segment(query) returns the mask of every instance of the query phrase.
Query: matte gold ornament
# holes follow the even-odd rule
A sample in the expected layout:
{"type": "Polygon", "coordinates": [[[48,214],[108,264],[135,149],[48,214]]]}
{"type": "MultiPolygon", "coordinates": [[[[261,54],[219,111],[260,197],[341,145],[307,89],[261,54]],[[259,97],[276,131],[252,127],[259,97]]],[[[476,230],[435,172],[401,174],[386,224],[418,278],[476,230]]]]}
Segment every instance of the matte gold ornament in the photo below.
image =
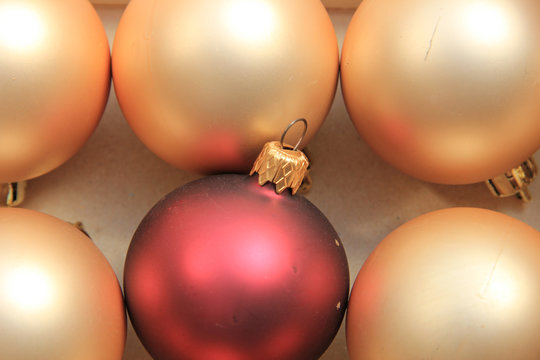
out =
{"type": "Polygon", "coordinates": [[[540,281],[540,232],[514,218],[490,210],[469,208],[452,208],[429,213],[412,220],[395,230],[382,241],[368,258],[357,276],[350,298],[347,319],[347,342],[351,360],[415,360],[422,359],[445,360],[534,360],[540,358],[540,281]]]}
{"type": "Polygon", "coordinates": [[[120,106],[128,122],[145,145],[161,158],[179,168],[200,173],[231,172],[248,172],[264,144],[279,137],[291,119],[306,118],[311,125],[304,142],[305,146],[320,127],[330,108],[334,97],[338,74],[338,45],[333,26],[323,5],[317,0],[198,0],[131,0],[118,26],[113,49],[113,78],[120,106]]]}
{"type": "Polygon", "coordinates": [[[97,125],[106,103],[110,84],[110,54],[106,34],[97,14],[88,0],[49,0],[45,1],[17,0],[0,0],[0,183],[10,183],[37,177],[61,165],[75,154],[87,140],[97,125]]]}
{"type": "Polygon", "coordinates": [[[115,274],[105,258],[91,240],[74,226],[51,216],[30,210],[18,208],[0,208],[0,358],[23,360],[56,360],[61,359],[94,360],[120,360],[123,354],[126,334],[126,321],[122,293],[115,274]]]}
{"type": "Polygon", "coordinates": [[[540,8],[540,2],[532,0],[507,1],[503,0],[415,0],[406,2],[395,0],[364,0],[357,10],[347,31],[342,54],[342,89],[349,114],[362,137],[387,162],[406,173],[427,181],[446,184],[463,184],[483,181],[507,172],[525,161],[540,147],[540,8]]]}

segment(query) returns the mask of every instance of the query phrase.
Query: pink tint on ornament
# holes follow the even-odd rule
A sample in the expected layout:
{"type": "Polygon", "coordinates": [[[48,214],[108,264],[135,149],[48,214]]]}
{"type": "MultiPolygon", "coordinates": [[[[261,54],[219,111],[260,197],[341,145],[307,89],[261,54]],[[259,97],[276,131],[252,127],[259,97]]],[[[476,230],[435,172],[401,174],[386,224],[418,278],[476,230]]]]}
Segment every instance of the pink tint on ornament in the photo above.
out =
{"type": "MultiPolygon", "coordinates": [[[[381,287],[385,275],[376,269],[368,273],[360,272],[355,281],[361,282],[365,285],[362,291],[365,293],[359,298],[357,310],[367,315],[378,312],[381,303],[383,303],[385,295],[382,290],[381,287]]],[[[365,263],[366,266],[372,260],[368,258],[365,263]]],[[[375,254],[377,250],[374,251],[375,254]]],[[[376,255],[373,256],[374,259],[376,255]]]]}
{"type": "MultiPolygon", "coordinates": [[[[254,290],[258,287],[266,288],[272,282],[279,283],[281,279],[290,268],[291,259],[287,254],[292,253],[285,243],[275,240],[286,236],[282,232],[287,230],[273,227],[264,218],[260,213],[253,213],[249,211],[249,205],[243,204],[241,200],[232,199],[227,203],[234,215],[224,213],[224,209],[213,203],[205,209],[201,209],[197,206],[189,206],[185,212],[174,211],[175,216],[180,215],[185,221],[182,226],[185,231],[197,233],[193,241],[179,243],[171,256],[175,258],[185,274],[182,278],[187,279],[195,286],[212,286],[213,281],[226,281],[230,279],[236,279],[243,282],[242,286],[249,286],[254,290]],[[205,216],[201,218],[192,216],[199,211],[205,211],[205,216]],[[244,226],[234,219],[239,217],[243,219],[244,226]],[[208,221],[212,221],[212,226],[208,226],[208,221]]],[[[167,227],[173,226],[169,223],[167,227]]]]}
{"type": "Polygon", "coordinates": [[[387,137],[405,149],[409,149],[415,146],[416,142],[414,141],[413,130],[408,121],[399,115],[388,115],[380,119],[380,124],[381,128],[383,128],[382,132],[385,133],[387,137]]]}
{"type": "Polygon", "coordinates": [[[208,283],[212,281],[213,274],[215,274],[215,270],[213,267],[215,257],[209,251],[208,246],[203,246],[203,244],[194,241],[192,244],[187,245],[181,260],[183,272],[195,283],[202,284],[208,283]],[[203,253],[208,254],[205,256],[199,256],[203,253]]]}
{"type": "Polygon", "coordinates": [[[261,286],[264,290],[271,286],[279,286],[281,280],[285,277],[291,261],[289,254],[291,250],[283,243],[275,241],[274,237],[255,229],[256,230],[243,232],[242,244],[236,247],[236,252],[230,262],[237,265],[231,269],[231,275],[236,278],[240,278],[244,281],[246,286],[251,286],[254,290],[261,286]]]}
{"type": "Polygon", "coordinates": [[[203,173],[220,173],[226,164],[235,168],[240,168],[245,167],[245,163],[249,163],[249,159],[256,158],[257,154],[249,153],[246,156],[246,151],[239,146],[241,142],[237,132],[233,131],[220,130],[216,130],[207,133],[203,136],[198,138],[199,144],[194,144],[198,150],[198,157],[206,160],[205,166],[197,171],[203,173]]]}
{"type": "MultiPolygon", "coordinates": [[[[260,191],[261,185],[256,181],[252,181],[248,183],[246,183],[246,187],[248,191],[256,193],[263,197],[268,198],[266,199],[271,200],[277,202],[281,199],[282,194],[278,193],[275,191],[260,191]]],[[[284,191],[286,195],[290,195],[290,190],[288,189],[284,191]]],[[[267,183],[265,186],[272,186],[267,183]]]]}
{"type": "Polygon", "coordinates": [[[231,347],[226,344],[203,344],[201,347],[202,351],[201,352],[200,359],[215,360],[254,360],[252,358],[243,354],[236,349],[231,347]]]}

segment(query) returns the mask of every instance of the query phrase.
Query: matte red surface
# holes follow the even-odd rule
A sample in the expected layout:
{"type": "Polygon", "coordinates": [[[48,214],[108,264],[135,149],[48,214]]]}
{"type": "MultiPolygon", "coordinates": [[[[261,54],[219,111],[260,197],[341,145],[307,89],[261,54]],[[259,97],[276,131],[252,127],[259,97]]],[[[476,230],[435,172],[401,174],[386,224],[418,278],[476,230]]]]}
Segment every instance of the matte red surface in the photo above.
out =
{"type": "Polygon", "coordinates": [[[165,197],[144,218],[133,238],[126,259],[124,285],[130,317],[142,342],[155,359],[234,360],[272,359],[287,360],[317,359],[331,343],[342,321],[348,298],[349,274],[346,255],[336,232],[322,213],[305,198],[284,193],[277,195],[272,185],[258,186],[256,179],[241,175],[219,175],[204,178],[181,187],[165,197]]]}

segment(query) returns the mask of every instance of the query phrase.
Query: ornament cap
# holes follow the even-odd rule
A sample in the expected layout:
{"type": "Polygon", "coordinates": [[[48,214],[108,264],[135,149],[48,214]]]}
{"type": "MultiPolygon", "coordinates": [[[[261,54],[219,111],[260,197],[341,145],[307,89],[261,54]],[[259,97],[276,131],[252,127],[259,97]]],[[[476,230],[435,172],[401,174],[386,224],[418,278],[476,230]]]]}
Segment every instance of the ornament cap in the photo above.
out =
{"type": "Polygon", "coordinates": [[[303,183],[305,177],[311,182],[308,175],[309,160],[306,155],[298,149],[307,132],[308,124],[305,118],[300,118],[291,122],[287,127],[283,133],[280,141],[272,141],[265,144],[255,163],[249,175],[253,175],[256,171],[259,175],[259,183],[261,186],[269,182],[276,184],[276,193],[282,193],[286,188],[291,188],[293,196],[297,192],[299,188],[309,188],[310,184],[303,183]],[[285,137],[289,130],[297,123],[301,123],[305,126],[303,132],[295,146],[293,147],[284,143],[285,137]]]}
{"type": "Polygon", "coordinates": [[[276,185],[276,192],[280,193],[291,187],[293,196],[298,191],[308,171],[309,161],[305,154],[298,150],[288,149],[278,141],[273,141],[265,144],[255,163],[249,175],[253,175],[256,171],[259,175],[259,184],[263,185],[270,181],[276,185]]]}
{"type": "Polygon", "coordinates": [[[538,169],[535,160],[531,157],[526,160],[516,167],[504,173],[486,181],[486,184],[494,196],[499,197],[503,197],[516,196],[525,202],[530,202],[532,198],[528,189],[528,185],[534,181],[538,173],[538,169]]]}
{"type": "Polygon", "coordinates": [[[7,206],[11,207],[20,205],[24,200],[25,197],[26,183],[24,180],[19,182],[14,182],[6,184],[0,184],[0,193],[1,201],[0,205],[7,206]]]}

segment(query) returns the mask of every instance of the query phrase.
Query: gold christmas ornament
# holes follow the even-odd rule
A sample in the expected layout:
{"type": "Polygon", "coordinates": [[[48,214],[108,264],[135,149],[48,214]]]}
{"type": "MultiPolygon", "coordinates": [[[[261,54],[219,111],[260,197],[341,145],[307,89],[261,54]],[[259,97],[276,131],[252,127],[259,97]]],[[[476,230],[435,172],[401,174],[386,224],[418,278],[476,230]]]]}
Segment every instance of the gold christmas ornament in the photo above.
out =
{"type": "Polygon", "coordinates": [[[415,360],[422,359],[445,360],[531,360],[538,359],[540,354],[540,281],[540,232],[520,221],[506,215],[489,210],[469,208],[453,208],[429,213],[412,220],[395,230],[382,241],[368,258],[359,273],[352,289],[347,318],[347,343],[351,360],[415,360]]]}
{"type": "Polygon", "coordinates": [[[304,145],[308,143],[320,127],[332,104],[337,83],[339,58],[337,41],[331,21],[321,2],[316,0],[198,0],[132,0],[127,7],[118,27],[113,48],[113,79],[120,106],[128,122],[143,143],[161,158],[179,168],[200,173],[233,172],[248,172],[264,144],[279,137],[291,119],[306,118],[311,126],[305,137],[304,145]]]}
{"type": "Polygon", "coordinates": [[[50,0],[44,1],[22,0],[0,0],[0,183],[10,183],[37,177],[61,165],[75,154],[87,140],[97,125],[106,103],[110,84],[110,54],[106,34],[98,16],[91,4],[86,0],[50,0]]]}
{"type": "Polygon", "coordinates": [[[115,274],[105,258],[91,240],[74,226],[51,216],[30,210],[18,208],[0,208],[0,320],[0,359],[35,360],[79,359],[84,360],[120,360],[123,354],[126,334],[126,321],[122,293],[115,274]]]}
{"type": "Polygon", "coordinates": [[[357,10],[347,31],[342,54],[342,87],[346,105],[352,120],[364,140],[387,162],[408,174],[427,181],[445,184],[464,184],[484,181],[504,173],[526,161],[540,147],[540,23],[540,2],[532,0],[507,1],[503,0],[415,0],[406,2],[395,0],[364,0],[357,10]]]}

